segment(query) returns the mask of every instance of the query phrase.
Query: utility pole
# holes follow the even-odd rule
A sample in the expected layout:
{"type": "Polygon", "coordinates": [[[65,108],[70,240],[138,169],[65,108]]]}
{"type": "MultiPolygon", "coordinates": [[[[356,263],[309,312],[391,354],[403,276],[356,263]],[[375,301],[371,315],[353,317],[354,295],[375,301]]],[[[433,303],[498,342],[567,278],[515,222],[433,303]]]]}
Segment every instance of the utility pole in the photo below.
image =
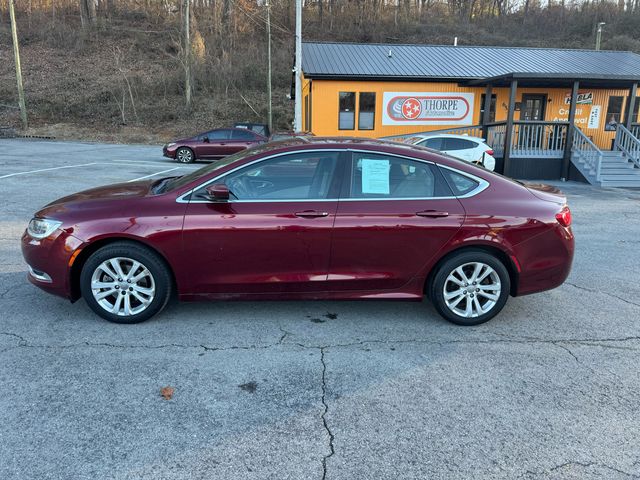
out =
{"type": "Polygon", "coordinates": [[[27,129],[28,125],[26,108],[21,68],[19,48],[15,15],[15,0],[9,0],[10,17],[15,64],[19,103],[20,113],[23,129],[27,129]]]}
{"type": "Polygon", "coordinates": [[[597,25],[596,37],[595,50],[600,50],[601,41],[602,27],[607,23],[603,22],[599,22],[597,25]]]}
{"type": "Polygon", "coordinates": [[[295,101],[294,132],[302,132],[302,90],[301,77],[302,73],[301,69],[302,59],[302,0],[296,0],[296,20],[295,71],[295,101]]]}
{"type": "Polygon", "coordinates": [[[185,79],[185,100],[187,109],[190,113],[192,106],[191,93],[191,87],[192,83],[191,76],[191,53],[190,30],[190,0],[183,0],[183,39],[184,57],[185,79]]]}
{"type": "Polygon", "coordinates": [[[267,20],[267,44],[268,50],[267,54],[268,64],[267,92],[268,100],[268,116],[267,121],[269,132],[272,132],[272,75],[271,52],[271,36],[270,13],[270,5],[269,0],[266,0],[267,20]]]}

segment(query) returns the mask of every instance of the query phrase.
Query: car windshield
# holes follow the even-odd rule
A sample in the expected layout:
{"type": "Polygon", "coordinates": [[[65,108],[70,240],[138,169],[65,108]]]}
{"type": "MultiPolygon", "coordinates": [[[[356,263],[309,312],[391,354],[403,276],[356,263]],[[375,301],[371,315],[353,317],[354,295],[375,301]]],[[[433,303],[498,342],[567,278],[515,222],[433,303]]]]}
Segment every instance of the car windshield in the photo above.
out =
{"type": "Polygon", "coordinates": [[[273,144],[266,144],[261,146],[253,147],[242,150],[234,154],[212,163],[190,173],[189,174],[174,178],[167,182],[162,190],[164,192],[174,190],[182,187],[230,164],[236,161],[270,150],[274,148],[273,144]]]}

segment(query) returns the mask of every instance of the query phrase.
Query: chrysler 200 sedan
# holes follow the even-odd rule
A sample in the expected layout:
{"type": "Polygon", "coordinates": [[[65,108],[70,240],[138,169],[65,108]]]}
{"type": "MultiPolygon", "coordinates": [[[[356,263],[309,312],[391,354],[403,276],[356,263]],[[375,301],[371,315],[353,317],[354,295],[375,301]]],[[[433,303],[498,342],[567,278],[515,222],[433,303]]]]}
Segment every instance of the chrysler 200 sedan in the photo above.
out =
{"type": "Polygon", "coordinates": [[[502,309],[508,297],[544,291],[561,285],[569,274],[574,250],[570,211],[563,195],[549,187],[521,184],[483,169],[424,148],[377,140],[298,138],[248,149],[184,176],[99,187],[56,200],[35,214],[22,238],[22,252],[29,266],[28,280],[44,290],[76,302],[81,296],[98,315],[117,323],[141,322],[160,312],[174,294],[181,300],[228,299],[379,299],[420,301],[426,293],[441,316],[457,324],[472,325],[488,321],[502,309]]]}
{"type": "Polygon", "coordinates": [[[257,133],[245,128],[223,128],[201,133],[193,137],[176,140],[163,146],[163,156],[174,159],[181,163],[191,163],[197,160],[204,159],[218,159],[259,144],[267,142],[267,138],[257,133]]]}

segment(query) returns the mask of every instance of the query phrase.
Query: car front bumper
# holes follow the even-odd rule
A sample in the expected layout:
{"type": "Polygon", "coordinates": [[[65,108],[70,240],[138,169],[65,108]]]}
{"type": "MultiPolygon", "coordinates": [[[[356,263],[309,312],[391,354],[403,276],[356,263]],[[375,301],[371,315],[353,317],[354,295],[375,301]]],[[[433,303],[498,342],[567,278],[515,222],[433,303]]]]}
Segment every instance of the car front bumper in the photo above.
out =
{"type": "Polygon", "coordinates": [[[166,145],[164,145],[163,148],[163,156],[166,157],[173,159],[175,159],[176,153],[176,149],[173,147],[169,147],[166,145]]]}
{"type": "Polygon", "coordinates": [[[27,276],[29,281],[46,292],[72,300],[70,272],[73,261],[76,257],[83,242],[72,235],[63,230],[58,230],[45,239],[34,239],[25,231],[21,239],[21,245],[23,256],[29,268],[27,276]]]}

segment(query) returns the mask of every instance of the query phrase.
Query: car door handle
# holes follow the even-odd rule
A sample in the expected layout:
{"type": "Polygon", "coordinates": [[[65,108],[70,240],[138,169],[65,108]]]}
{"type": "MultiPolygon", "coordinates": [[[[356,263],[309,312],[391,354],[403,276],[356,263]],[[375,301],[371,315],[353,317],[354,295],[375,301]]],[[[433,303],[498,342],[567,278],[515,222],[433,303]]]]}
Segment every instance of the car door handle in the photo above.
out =
{"type": "Polygon", "coordinates": [[[424,211],[416,212],[417,216],[433,218],[447,217],[450,214],[447,212],[432,210],[426,210],[424,211]]]}
{"type": "Polygon", "coordinates": [[[295,216],[303,218],[309,218],[326,217],[329,215],[328,212],[323,212],[312,210],[307,210],[305,211],[297,212],[296,211],[295,216]]]}

